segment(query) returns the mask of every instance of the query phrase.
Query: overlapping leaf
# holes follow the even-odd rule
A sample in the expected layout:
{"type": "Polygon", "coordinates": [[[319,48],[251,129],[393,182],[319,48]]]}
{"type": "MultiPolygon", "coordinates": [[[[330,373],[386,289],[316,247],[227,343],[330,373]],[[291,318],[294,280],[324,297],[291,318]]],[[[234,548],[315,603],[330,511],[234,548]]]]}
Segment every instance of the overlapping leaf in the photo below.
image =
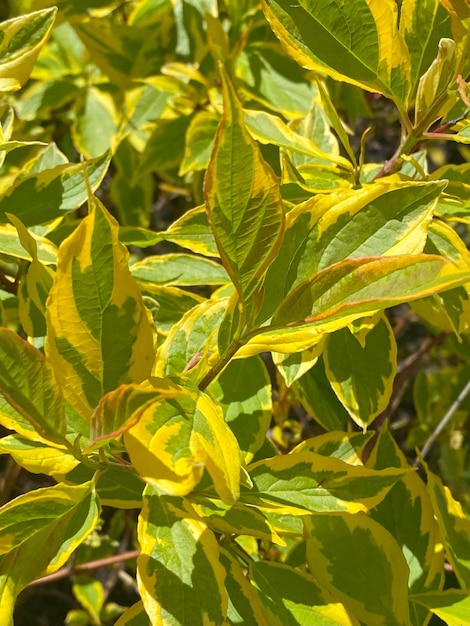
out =
{"type": "Polygon", "coordinates": [[[343,603],[347,611],[352,613],[361,624],[381,624],[389,626],[409,626],[410,622],[408,606],[408,589],[407,585],[408,569],[405,559],[395,539],[379,524],[362,513],[354,515],[339,512],[331,515],[312,514],[304,519],[307,541],[307,561],[312,574],[318,582],[343,603]]]}
{"type": "Polygon", "coordinates": [[[391,468],[376,472],[360,466],[352,466],[337,458],[328,458],[312,452],[300,452],[271,458],[253,464],[247,468],[254,488],[242,492],[241,501],[265,508],[293,514],[305,514],[310,511],[348,511],[352,512],[364,511],[380,502],[391,487],[406,470],[391,468]]]}
{"type": "Polygon", "coordinates": [[[441,479],[431,471],[427,469],[428,491],[433,505],[434,513],[438,520],[444,542],[447,557],[452,565],[456,576],[463,589],[470,588],[470,520],[463,511],[460,503],[454,499],[448,487],[444,486],[441,479]]]}
{"type": "Polygon", "coordinates": [[[223,266],[207,258],[193,255],[177,253],[162,255],[150,256],[139,262],[135,263],[131,266],[131,273],[138,282],[150,282],[154,284],[182,286],[207,285],[220,285],[228,282],[229,278],[223,266]]]}
{"type": "Polygon", "coordinates": [[[17,334],[3,327],[0,331],[0,392],[7,400],[34,428],[41,437],[54,442],[64,443],[66,428],[64,401],[53,372],[42,353],[30,344],[20,338],[17,334]]]}
{"type": "Polygon", "coordinates": [[[55,218],[63,216],[65,212],[73,210],[80,206],[87,200],[88,194],[84,180],[83,167],[86,168],[87,175],[92,191],[96,190],[101,183],[109,165],[110,155],[106,153],[100,157],[86,161],[84,166],[80,164],[68,164],[58,165],[50,169],[45,169],[20,178],[15,182],[4,196],[0,198],[0,221],[5,221],[5,213],[10,213],[18,217],[26,227],[48,222],[55,218]]]}
{"type": "Polygon", "coordinates": [[[426,71],[436,56],[439,40],[446,37],[451,37],[450,17],[440,2],[433,0],[404,0],[401,5],[400,14],[399,31],[407,45],[411,62],[411,97],[415,95],[419,79],[426,71]],[[421,24],[426,24],[426,29],[421,28],[421,24]]]}
{"type": "Polygon", "coordinates": [[[162,491],[171,495],[187,495],[194,489],[201,479],[205,467],[212,478],[216,492],[223,501],[230,504],[237,500],[239,493],[240,469],[240,452],[236,439],[224,420],[222,411],[218,405],[205,394],[201,394],[173,385],[174,395],[169,399],[162,398],[143,408],[138,423],[125,433],[125,442],[133,464],[142,478],[162,491]]]}
{"type": "Polygon", "coordinates": [[[3,21],[0,27],[0,91],[6,92],[17,90],[28,80],[40,51],[50,34],[56,14],[56,7],[20,16],[9,20],[3,21]]]}
{"type": "Polygon", "coordinates": [[[387,407],[392,394],[394,380],[397,367],[397,348],[393,332],[387,319],[384,315],[367,335],[363,346],[347,327],[327,336],[324,357],[327,375],[334,391],[355,422],[364,429],[387,407]]]}
{"type": "Polygon", "coordinates": [[[359,190],[344,190],[324,196],[318,195],[295,207],[287,216],[287,227],[279,253],[269,268],[264,285],[265,293],[265,303],[257,319],[260,324],[269,318],[273,310],[273,304],[285,297],[293,288],[311,277],[317,272],[347,258],[401,254],[415,254],[423,251],[426,240],[426,232],[437,200],[443,188],[442,182],[416,183],[374,184],[359,190]]]}
{"type": "Polygon", "coordinates": [[[141,552],[137,562],[139,588],[144,606],[153,626],[187,626],[216,626],[225,623],[228,604],[227,592],[224,587],[225,571],[219,561],[219,551],[216,538],[194,511],[189,503],[182,498],[166,496],[147,486],[144,496],[143,508],[139,519],[138,534],[141,552]]]}
{"type": "Polygon", "coordinates": [[[284,210],[277,180],[272,170],[263,159],[258,147],[245,128],[242,109],[229,79],[223,73],[224,93],[224,113],[217,132],[215,147],[205,179],[205,199],[209,219],[223,263],[237,288],[241,302],[245,308],[260,287],[264,274],[277,252],[284,226],[284,210]]]}
{"type": "MultiPolygon", "coordinates": [[[[371,516],[393,535],[402,549],[409,568],[408,586],[411,592],[416,593],[441,589],[443,582],[443,566],[444,556],[440,544],[441,540],[439,528],[433,512],[433,508],[424,483],[416,472],[408,472],[392,488],[383,500],[371,512],[371,516]]],[[[377,469],[392,467],[408,468],[407,461],[391,435],[387,427],[383,429],[368,461],[368,466],[377,469]]],[[[413,624],[421,625],[426,617],[426,611],[410,601],[410,613],[413,624]]]]}
{"type": "Polygon", "coordinates": [[[273,30],[293,58],[303,66],[327,74],[335,79],[352,83],[372,92],[379,92],[394,100],[402,111],[406,107],[409,91],[410,60],[406,45],[397,27],[397,5],[391,0],[355,0],[342,5],[332,0],[317,1],[303,0],[295,4],[288,4],[275,0],[265,0],[264,5],[266,16],[273,30]]]}
{"type": "Polygon", "coordinates": [[[103,395],[124,383],[139,382],[149,377],[154,361],[154,340],[153,331],[137,285],[131,276],[127,264],[128,252],[118,241],[118,225],[99,202],[95,199],[94,208],[88,217],[83,220],[73,234],[63,242],[59,250],[57,272],[47,305],[47,352],[68,402],[85,418],[89,418],[103,395]]]}
{"type": "Polygon", "coordinates": [[[30,582],[42,575],[55,572],[66,562],[72,553],[96,526],[100,513],[91,482],[78,486],[59,485],[30,492],[15,499],[0,509],[0,520],[3,556],[0,560],[0,615],[3,624],[10,626],[13,622],[12,617],[14,602],[19,592],[30,582]]]}

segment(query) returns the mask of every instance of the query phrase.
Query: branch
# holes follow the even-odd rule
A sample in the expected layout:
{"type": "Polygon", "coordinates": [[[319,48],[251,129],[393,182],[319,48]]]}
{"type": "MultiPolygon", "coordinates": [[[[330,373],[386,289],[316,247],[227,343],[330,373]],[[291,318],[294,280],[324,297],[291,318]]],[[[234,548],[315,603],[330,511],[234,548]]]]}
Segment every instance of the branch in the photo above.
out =
{"type": "Polygon", "coordinates": [[[421,457],[417,456],[414,463],[415,468],[419,466],[420,460],[425,458],[438,437],[448,424],[464,400],[470,392],[470,382],[469,380],[461,391],[456,399],[438,425],[423,447],[421,453],[421,457]]]}
{"type": "Polygon", "coordinates": [[[101,558],[94,561],[73,566],[67,566],[52,574],[44,576],[29,583],[28,587],[40,585],[66,578],[76,573],[93,571],[97,569],[137,558],[140,554],[140,550],[132,550],[108,557],[101,558]]]}

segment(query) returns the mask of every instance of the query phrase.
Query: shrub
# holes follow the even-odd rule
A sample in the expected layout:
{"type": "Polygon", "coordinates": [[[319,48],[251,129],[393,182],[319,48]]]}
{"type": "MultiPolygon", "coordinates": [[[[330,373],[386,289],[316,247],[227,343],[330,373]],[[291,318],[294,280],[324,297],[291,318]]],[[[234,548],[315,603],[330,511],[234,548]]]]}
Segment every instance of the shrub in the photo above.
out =
{"type": "Polygon", "coordinates": [[[0,510],[0,599],[2,623],[12,625],[15,600],[25,587],[70,575],[79,608],[68,612],[66,624],[171,625],[423,625],[438,615],[448,624],[469,624],[468,444],[464,440],[468,410],[470,257],[466,246],[469,217],[469,3],[440,0],[263,1],[156,0],[78,2],[19,0],[0,27],[0,85],[3,91],[0,196],[0,423],[9,432],[0,440],[0,452],[13,459],[5,466],[4,505],[0,510]],[[115,604],[104,581],[91,575],[92,568],[125,561],[134,577],[129,608],[115,604]],[[30,479],[22,488],[12,485],[19,465],[30,479]],[[379,158],[372,156],[374,131],[379,142],[379,158]]]}

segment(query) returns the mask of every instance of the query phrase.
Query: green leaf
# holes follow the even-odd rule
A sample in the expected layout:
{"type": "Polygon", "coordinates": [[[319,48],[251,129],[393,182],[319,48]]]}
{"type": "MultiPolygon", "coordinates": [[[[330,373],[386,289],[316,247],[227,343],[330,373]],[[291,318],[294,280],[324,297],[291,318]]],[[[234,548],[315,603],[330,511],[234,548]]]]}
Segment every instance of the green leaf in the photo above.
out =
{"type": "Polygon", "coordinates": [[[72,553],[86,538],[98,523],[100,511],[94,495],[92,483],[87,483],[79,486],[58,485],[32,491],[13,500],[0,509],[0,523],[4,556],[0,560],[0,587],[1,613],[4,624],[13,624],[11,617],[15,599],[20,591],[29,583],[42,575],[53,573],[65,564],[72,553]]]}
{"type": "Polygon", "coordinates": [[[75,99],[75,120],[72,129],[72,137],[79,152],[84,154],[88,158],[94,158],[99,156],[114,147],[116,140],[116,133],[119,121],[115,103],[111,95],[93,86],[88,86],[85,91],[75,99]]]}
{"type": "Polygon", "coordinates": [[[305,518],[304,522],[307,539],[307,562],[314,578],[336,598],[343,603],[347,611],[352,613],[363,624],[387,624],[387,626],[409,626],[410,622],[408,607],[408,567],[400,548],[393,537],[384,528],[361,512],[354,515],[339,512],[330,515],[314,514],[305,518]]]}
{"type": "Polygon", "coordinates": [[[354,421],[365,430],[388,405],[392,394],[397,365],[397,347],[392,329],[386,317],[381,315],[378,322],[366,336],[363,346],[347,327],[328,335],[325,346],[324,355],[327,376],[334,391],[354,421]]]}
{"type": "MultiPolygon", "coordinates": [[[[10,224],[5,224],[0,226],[0,253],[10,256],[16,259],[23,259],[29,261],[33,258],[28,250],[32,249],[29,244],[27,249],[22,245],[18,236],[18,230],[10,224]]],[[[38,260],[45,265],[54,265],[57,261],[57,250],[55,245],[50,241],[44,237],[34,234],[28,233],[30,237],[34,239],[36,243],[36,251],[38,260]]],[[[15,216],[8,214],[12,222],[16,219],[15,216]]],[[[18,219],[17,223],[21,223],[18,219]]]]}
{"type": "Polygon", "coordinates": [[[46,302],[54,277],[54,273],[38,259],[38,246],[35,238],[31,235],[18,218],[12,215],[7,215],[13,223],[17,231],[21,244],[31,256],[32,260],[21,280],[18,293],[19,299],[19,314],[21,323],[28,336],[45,336],[46,332],[45,317],[45,310],[46,302]]]}
{"type": "Polygon", "coordinates": [[[426,242],[426,234],[437,199],[443,188],[443,182],[430,183],[380,183],[367,186],[360,190],[342,190],[326,195],[318,195],[295,207],[287,216],[287,226],[279,253],[268,270],[264,284],[265,303],[258,317],[259,324],[269,318],[273,310],[273,304],[286,296],[293,288],[311,277],[317,272],[348,258],[354,258],[385,255],[414,254],[422,251],[426,242]]]}
{"type": "Polygon", "coordinates": [[[426,467],[428,490],[439,525],[443,539],[447,557],[462,588],[470,588],[470,519],[464,514],[461,504],[454,499],[448,487],[444,486],[441,479],[426,467]]]}
{"type": "Polygon", "coordinates": [[[350,617],[344,606],[320,588],[313,578],[305,573],[283,564],[258,560],[250,565],[250,576],[254,584],[259,590],[264,601],[269,607],[272,613],[280,619],[283,626],[297,626],[301,624],[314,624],[320,626],[359,626],[359,622],[354,617],[350,617]]]}
{"type": "Polygon", "coordinates": [[[284,212],[277,180],[272,170],[263,159],[259,149],[245,128],[242,109],[229,79],[223,73],[224,111],[217,133],[215,146],[205,180],[205,198],[209,219],[223,263],[236,287],[247,318],[244,323],[248,322],[250,313],[245,309],[260,288],[265,272],[276,255],[284,227],[284,212]]]}
{"type": "Polygon", "coordinates": [[[205,208],[202,206],[187,211],[182,217],[177,220],[165,231],[156,232],[141,228],[131,227],[121,227],[120,232],[120,240],[127,245],[134,245],[145,248],[145,247],[152,246],[161,241],[170,241],[199,254],[212,257],[218,257],[219,253],[215,243],[213,234],[209,225],[205,208]]]}
{"type": "Polygon", "coordinates": [[[399,30],[406,43],[410,55],[411,65],[411,98],[415,95],[419,80],[433,61],[441,38],[451,37],[450,20],[449,14],[444,8],[442,4],[433,0],[404,0],[401,4],[399,30]],[[421,24],[426,24],[426,29],[421,28],[421,24]]]}
{"type": "Polygon", "coordinates": [[[193,255],[178,253],[172,253],[155,256],[150,256],[139,262],[132,264],[130,269],[133,276],[137,281],[143,283],[148,282],[159,285],[191,286],[202,285],[222,285],[230,280],[222,264],[205,258],[193,255]]]}
{"type": "Polygon", "coordinates": [[[39,53],[50,34],[55,18],[57,10],[55,7],[39,11],[4,21],[0,26],[0,91],[6,92],[18,90],[28,80],[39,53]]]}
{"type": "Polygon", "coordinates": [[[362,465],[362,455],[365,447],[373,435],[373,432],[365,433],[359,433],[357,432],[349,433],[342,431],[333,431],[307,439],[305,439],[291,451],[291,453],[306,452],[313,452],[321,455],[325,457],[334,457],[352,465],[362,465]]]}
{"type": "Polygon", "coordinates": [[[216,399],[223,409],[225,420],[235,434],[245,459],[248,464],[264,443],[272,415],[271,387],[269,375],[263,362],[258,356],[245,359],[232,361],[209,387],[210,394],[216,399]]]}
{"type": "Polygon", "coordinates": [[[249,581],[237,559],[227,550],[220,548],[220,561],[226,572],[225,587],[227,589],[229,605],[228,607],[227,616],[231,625],[254,624],[258,626],[284,626],[278,616],[271,612],[262,599],[259,592],[249,581]]]}
{"type": "Polygon", "coordinates": [[[438,617],[448,626],[470,626],[470,597],[467,590],[446,589],[446,590],[436,593],[431,592],[412,595],[410,599],[414,602],[418,603],[428,609],[438,617]]]}
{"type": "Polygon", "coordinates": [[[212,300],[205,300],[188,311],[179,322],[173,324],[169,333],[163,344],[159,348],[153,374],[157,376],[162,376],[170,374],[181,374],[186,371],[192,372],[193,368],[197,367],[205,355],[209,356],[210,351],[214,349],[215,340],[214,336],[218,329],[226,308],[225,300],[212,300]]]}
{"type": "Polygon", "coordinates": [[[337,458],[327,458],[311,452],[299,452],[263,460],[248,466],[247,470],[253,483],[253,488],[242,492],[241,501],[256,505],[261,509],[266,508],[299,515],[312,511],[328,512],[333,511],[364,511],[374,506],[383,499],[390,488],[405,471],[392,468],[379,471],[370,470],[360,466],[352,466],[337,458]]]}
{"type": "Polygon", "coordinates": [[[80,164],[65,164],[38,172],[31,173],[25,177],[17,179],[7,193],[0,198],[0,221],[5,221],[5,214],[9,213],[18,217],[26,227],[45,223],[79,207],[87,200],[88,194],[84,179],[83,168],[85,167],[90,186],[93,191],[99,187],[108,168],[110,160],[110,154],[106,153],[100,157],[86,161],[84,165],[80,164]]]}
{"type": "Polygon", "coordinates": [[[326,374],[324,362],[321,356],[313,367],[294,382],[292,386],[293,391],[308,414],[328,431],[339,430],[346,431],[349,420],[349,415],[341,402],[333,391],[326,374]]]}
{"type": "Polygon", "coordinates": [[[84,607],[94,623],[100,623],[100,613],[103,607],[105,599],[105,593],[103,584],[89,575],[83,574],[79,574],[74,577],[72,587],[73,594],[82,607],[84,607]]]}
{"type": "Polygon", "coordinates": [[[65,443],[65,437],[66,427],[64,402],[54,374],[43,354],[30,344],[20,338],[17,334],[3,327],[0,331],[0,391],[6,399],[24,418],[30,422],[40,436],[48,440],[61,444],[65,443]]]}
{"type": "Polygon", "coordinates": [[[187,173],[206,169],[208,167],[216,133],[218,122],[218,117],[209,111],[200,111],[195,114],[190,123],[186,135],[186,142],[183,160],[180,167],[179,175],[183,176],[187,173]]]}
{"type": "Polygon", "coordinates": [[[348,160],[335,154],[336,151],[327,152],[320,149],[316,141],[304,135],[299,134],[293,130],[291,126],[287,126],[279,117],[263,111],[245,110],[244,115],[245,124],[253,137],[263,144],[273,144],[283,148],[290,152],[297,153],[310,157],[309,162],[319,159],[327,163],[336,164],[340,166],[347,171],[351,171],[352,167],[348,160]]]}
{"type": "MultiPolygon", "coordinates": [[[[441,541],[439,527],[433,513],[433,508],[425,484],[416,472],[410,472],[405,474],[392,488],[381,502],[369,514],[395,537],[405,556],[409,569],[408,585],[411,593],[419,593],[424,591],[439,590],[444,582],[444,556],[440,545],[441,541]]],[[[376,444],[368,461],[368,466],[377,469],[383,469],[389,467],[406,468],[410,467],[386,425],[382,429],[376,444]]],[[[426,612],[410,601],[410,612],[413,624],[421,625],[427,616],[426,612]]]]}
{"type": "Polygon", "coordinates": [[[86,418],[90,417],[102,396],[123,383],[140,382],[150,375],[155,356],[153,330],[137,286],[127,266],[128,252],[118,241],[118,225],[96,198],[93,202],[94,208],[73,233],[60,245],[56,278],[50,293],[47,308],[47,353],[59,382],[65,391],[66,398],[75,409],[86,418]],[[62,314],[65,306],[67,310],[67,315],[62,314]]]}
{"type": "Polygon", "coordinates": [[[213,480],[216,492],[223,501],[230,504],[238,499],[240,475],[240,452],[236,439],[224,420],[222,410],[209,396],[177,386],[162,379],[157,384],[163,388],[166,386],[165,396],[149,405],[144,405],[138,423],[125,433],[124,439],[132,462],[143,479],[169,495],[188,495],[201,480],[205,467],[213,480]]]}
{"type": "Polygon", "coordinates": [[[232,534],[253,536],[261,540],[272,542],[278,545],[285,546],[285,542],[277,533],[269,523],[263,513],[256,508],[238,503],[231,505],[227,505],[220,501],[213,498],[208,498],[195,494],[191,499],[192,506],[205,523],[217,532],[232,534]]]}
{"type": "Polygon", "coordinates": [[[360,313],[367,314],[395,305],[405,300],[408,301],[462,284],[469,281],[468,271],[459,271],[446,262],[442,257],[418,254],[384,257],[375,257],[345,260],[319,272],[291,292],[279,306],[273,317],[273,325],[295,325],[308,323],[314,326],[328,326],[338,320],[342,326],[358,318],[360,313]]]}
{"type": "Polygon", "coordinates": [[[335,79],[348,82],[372,92],[379,92],[395,101],[400,110],[406,109],[409,90],[410,58],[406,45],[397,27],[397,5],[390,0],[357,0],[340,5],[333,0],[316,3],[312,0],[301,0],[297,3],[288,5],[278,0],[265,0],[264,7],[266,16],[273,30],[289,53],[300,65],[328,75],[335,79]]]}
{"type": "Polygon", "coordinates": [[[146,610],[154,626],[216,626],[225,622],[228,604],[227,594],[224,586],[225,572],[219,561],[219,551],[216,538],[184,498],[162,495],[148,485],[144,493],[144,502],[138,525],[138,535],[141,551],[137,561],[139,590],[146,610]]]}

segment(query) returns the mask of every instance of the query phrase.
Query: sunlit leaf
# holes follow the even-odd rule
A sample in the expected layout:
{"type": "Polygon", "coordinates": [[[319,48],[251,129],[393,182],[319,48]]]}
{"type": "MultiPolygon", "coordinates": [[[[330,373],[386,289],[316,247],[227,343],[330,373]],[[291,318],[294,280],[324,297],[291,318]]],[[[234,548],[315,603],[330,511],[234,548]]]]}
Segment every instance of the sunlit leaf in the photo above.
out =
{"type": "Polygon", "coordinates": [[[373,92],[379,92],[394,100],[402,110],[406,107],[409,89],[410,62],[407,47],[397,27],[397,5],[391,0],[359,0],[340,5],[333,0],[316,3],[311,0],[302,0],[298,3],[288,5],[277,0],[265,0],[266,17],[275,33],[293,58],[303,66],[329,75],[335,79],[352,83],[373,92]]]}
{"type": "Polygon", "coordinates": [[[245,126],[241,106],[228,78],[223,74],[224,94],[224,113],[217,132],[215,146],[205,181],[205,198],[209,219],[223,263],[235,284],[241,301],[245,307],[260,287],[264,274],[276,254],[284,227],[284,213],[278,183],[272,170],[264,160],[257,145],[250,136],[245,126]]]}
{"type": "Polygon", "coordinates": [[[57,9],[54,7],[3,21],[0,27],[0,92],[17,91],[28,79],[41,49],[48,38],[53,25],[57,9]]]}
{"type": "Polygon", "coordinates": [[[224,623],[228,604],[227,594],[224,585],[225,572],[219,561],[217,540],[212,532],[196,514],[189,503],[182,498],[163,495],[148,486],[144,494],[144,503],[139,520],[138,533],[141,552],[137,562],[139,588],[144,606],[152,624],[156,626],[172,625],[217,626],[224,623]]]}
{"type": "Polygon", "coordinates": [[[307,536],[307,560],[311,572],[317,581],[338,599],[361,623],[408,626],[410,622],[408,607],[408,589],[407,585],[408,569],[405,559],[395,539],[379,524],[362,513],[352,515],[338,512],[330,515],[313,514],[303,519],[307,536]]]}
{"type": "Polygon", "coordinates": [[[328,512],[333,511],[364,511],[376,505],[405,471],[392,468],[378,472],[359,466],[352,466],[337,458],[327,458],[312,452],[300,452],[267,459],[250,465],[247,469],[253,484],[253,489],[242,491],[241,502],[256,503],[261,508],[274,509],[299,515],[312,511],[328,512]]]}
{"type": "Polygon", "coordinates": [[[155,356],[153,331],[138,288],[127,266],[128,252],[118,241],[118,225],[98,200],[94,200],[94,208],[88,217],[84,219],[70,237],[65,240],[59,248],[57,272],[47,305],[47,352],[66,397],[75,409],[88,419],[103,395],[123,383],[140,382],[149,376],[155,356]],[[67,312],[64,316],[64,306],[67,312]]]}

